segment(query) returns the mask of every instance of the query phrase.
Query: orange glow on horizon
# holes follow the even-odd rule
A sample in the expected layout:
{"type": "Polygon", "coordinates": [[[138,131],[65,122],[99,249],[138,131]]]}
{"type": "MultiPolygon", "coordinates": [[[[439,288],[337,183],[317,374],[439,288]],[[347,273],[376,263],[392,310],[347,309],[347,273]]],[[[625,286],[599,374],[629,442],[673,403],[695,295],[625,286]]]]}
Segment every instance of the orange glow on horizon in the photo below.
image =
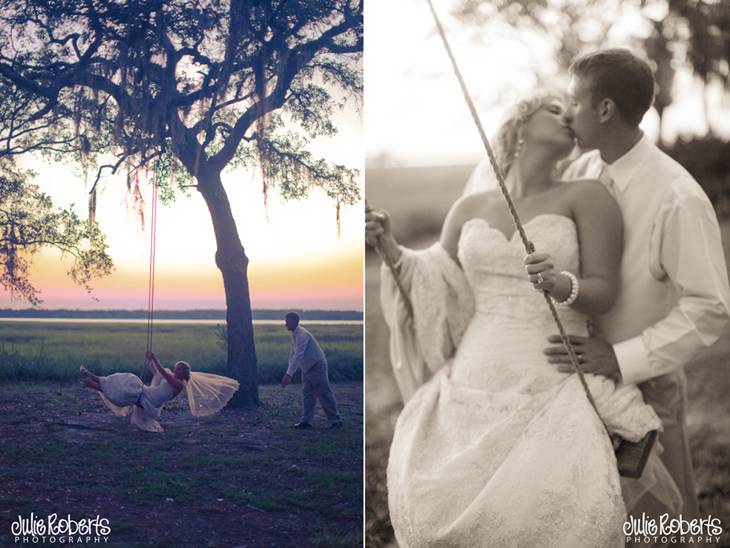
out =
{"type": "MultiPolygon", "coordinates": [[[[362,282],[363,256],[353,249],[338,256],[330,255],[316,256],[305,262],[290,263],[284,260],[249,262],[249,283],[253,308],[305,308],[362,310],[363,292],[362,282]]],[[[148,271],[138,266],[117,265],[112,275],[92,282],[93,291],[90,295],[82,288],[74,284],[65,274],[72,264],[70,258],[62,258],[58,252],[44,251],[36,256],[31,274],[34,285],[41,290],[42,308],[117,309],[147,309],[147,295],[148,271]]],[[[155,284],[155,309],[225,308],[225,299],[221,275],[211,260],[198,268],[167,267],[157,264],[155,284]]],[[[24,308],[29,305],[18,301],[11,303],[7,293],[2,293],[8,297],[5,307],[24,308]]]]}
{"type": "MultiPolygon", "coordinates": [[[[251,301],[254,308],[310,308],[363,310],[363,204],[343,205],[340,211],[340,233],[337,228],[335,203],[322,188],[313,188],[297,200],[284,200],[275,185],[270,186],[266,207],[263,200],[260,169],[235,168],[223,172],[223,182],[239,236],[250,262],[248,272],[251,301]]],[[[124,174],[102,176],[97,187],[96,219],[103,234],[116,269],[110,277],[91,281],[94,290],[91,296],[66,276],[73,259],[62,257],[57,251],[44,249],[33,258],[30,281],[39,290],[43,308],[122,309],[146,309],[147,303],[152,187],[148,179],[140,184],[145,221],[143,225],[129,195],[124,174]]],[[[215,264],[216,241],[209,211],[201,195],[194,188],[187,194],[178,192],[171,203],[158,202],[155,238],[156,246],[156,309],[225,308],[225,300],[221,275],[215,264]]],[[[22,166],[36,172],[34,182],[52,199],[54,207],[71,209],[82,218],[87,218],[90,175],[75,165],[52,163],[46,158],[30,155],[22,158],[22,166]]],[[[336,136],[313,140],[310,149],[315,156],[361,170],[358,185],[363,186],[362,125],[355,103],[333,115],[340,131],[336,136]]],[[[0,289],[0,307],[27,308],[27,302],[16,300],[0,289]]]]}

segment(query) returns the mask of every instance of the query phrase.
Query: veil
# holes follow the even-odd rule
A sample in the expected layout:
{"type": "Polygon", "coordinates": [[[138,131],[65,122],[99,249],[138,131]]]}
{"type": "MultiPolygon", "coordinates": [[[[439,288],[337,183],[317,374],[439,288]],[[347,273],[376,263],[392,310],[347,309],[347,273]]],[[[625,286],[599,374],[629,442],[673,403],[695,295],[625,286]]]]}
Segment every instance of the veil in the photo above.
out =
{"type": "Polygon", "coordinates": [[[211,415],[221,410],[226,405],[233,395],[239,388],[239,382],[228,377],[208,373],[198,372],[191,372],[189,380],[186,383],[186,391],[191,413],[195,416],[206,416],[211,415]]]}
{"type": "Polygon", "coordinates": [[[495,175],[488,158],[484,158],[475,167],[465,185],[462,196],[466,196],[475,193],[489,191],[496,191],[500,189],[495,175]]]}

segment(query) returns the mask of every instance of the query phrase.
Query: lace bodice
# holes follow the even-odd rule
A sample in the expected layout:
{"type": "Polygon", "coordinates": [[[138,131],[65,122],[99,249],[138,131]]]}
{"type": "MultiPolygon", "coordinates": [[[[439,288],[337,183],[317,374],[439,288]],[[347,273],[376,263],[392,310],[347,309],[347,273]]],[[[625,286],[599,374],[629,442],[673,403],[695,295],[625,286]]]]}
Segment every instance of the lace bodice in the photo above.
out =
{"type": "MultiPolygon", "coordinates": [[[[542,294],[536,291],[528,281],[524,265],[525,250],[517,232],[508,240],[502,232],[490,226],[485,220],[478,218],[467,221],[462,229],[458,252],[460,261],[474,296],[475,313],[455,357],[452,376],[456,382],[495,389],[534,393],[550,388],[566,377],[547,362],[543,353],[547,335],[559,332],[542,294]]],[[[560,215],[542,214],[525,223],[525,232],[538,251],[551,254],[556,271],[567,270],[579,274],[579,260],[577,229],[572,219],[560,215]]],[[[586,316],[572,309],[560,309],[559,314],[565,329],[572,334],[584,335],[586,331],[586,316]]]]}
{"type": "MultiPolygon", "coordinates": [[[[474,295],[477,313],[489,315],[504,322],[513,319],[521,326],[530,325],[542,331],[554,322],[542,295],[534,290],[528,281],[523,261],[526,253],[517,231],[508,240],[501,231],[490,226],[485,219],[476,218],[468,221],[463,225],[458,251],[458,256],[474,295]]],[[[551,254],[556,271],[566,270],[579,275],[579,250],[576,225],[571,218],[554,214],[540,214],[524,225],[526,234],[535,246],[536,251],[551,254]]],[[[568,323],[569,327],[582,329],[586,318],[580,313],[568,309],[561,312],[561,319],[568,323]]]]}

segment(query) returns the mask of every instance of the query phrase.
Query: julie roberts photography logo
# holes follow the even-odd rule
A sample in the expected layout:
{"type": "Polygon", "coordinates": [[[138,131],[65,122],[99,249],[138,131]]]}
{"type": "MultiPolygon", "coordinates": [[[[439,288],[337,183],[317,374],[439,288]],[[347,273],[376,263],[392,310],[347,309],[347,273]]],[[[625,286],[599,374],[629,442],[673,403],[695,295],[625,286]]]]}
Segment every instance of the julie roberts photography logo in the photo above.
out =
{"type": "Polygon", "coordinates": [[[709,515],[705,518],[685,519],[681,514],[677,517],[672,517],[666,513],[656,517],[642,513],[641,517],[632,516],[624,523],[623,530],[626,542],[664,545],[679,544],[719,544],[723,531],[721,519],[709,515]]]}
{"type": "Polygon", "coordinates": [[[31,544],[104,544],[108,542],[111,533],[110,520],[97,516],[88,518],[76,519],[69,514],[63,516],[53,513],[44,518],[31,513],[29,517],[19,516],[11,525],[11,534],[14,538],[14,543],[31,544]]]}

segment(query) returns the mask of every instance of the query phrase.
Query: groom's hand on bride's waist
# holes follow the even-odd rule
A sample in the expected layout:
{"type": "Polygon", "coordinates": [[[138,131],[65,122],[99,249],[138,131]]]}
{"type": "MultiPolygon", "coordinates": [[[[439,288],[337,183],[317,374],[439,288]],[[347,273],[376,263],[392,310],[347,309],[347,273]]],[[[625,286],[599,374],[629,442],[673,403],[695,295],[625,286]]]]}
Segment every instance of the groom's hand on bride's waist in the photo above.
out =
{"type": "MultiPolygon", "coordinates": [[[[612,378],[617,382],[621,382],[621,374],[618,362],[612,346],[600,336],[584,337],[569,335],[569,339],[573,347],[583,372],[603,375],[612,378]]],[[[544,349],[550,363],[556,364],[559,371],[570,373],[575,371],[559,334],[548,337],[548,342],[555,344],[544,349]]]]}

